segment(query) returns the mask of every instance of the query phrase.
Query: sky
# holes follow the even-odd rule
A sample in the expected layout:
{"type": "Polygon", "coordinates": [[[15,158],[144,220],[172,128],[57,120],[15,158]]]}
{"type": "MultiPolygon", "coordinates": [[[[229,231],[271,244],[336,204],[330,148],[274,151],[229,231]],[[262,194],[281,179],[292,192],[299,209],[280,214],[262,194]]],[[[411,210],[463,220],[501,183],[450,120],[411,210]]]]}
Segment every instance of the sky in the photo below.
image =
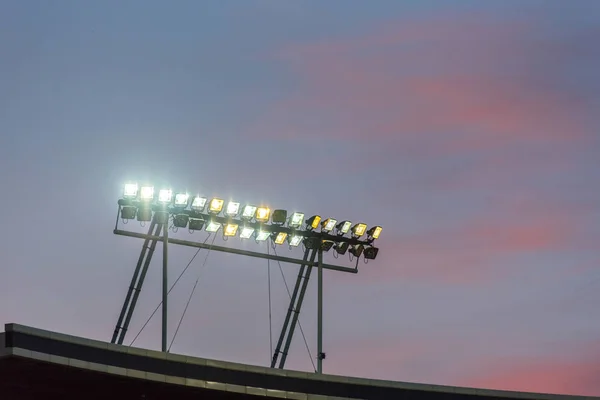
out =
{"type": "MultiPolygon", "coordinates": [[[[359,273],[324,272],[324,373],[391,380],[524,391],[600,395],[600,156],[600,1],[391,1],[328,0],[168,1],[146,0],[64,1],[2,0],[0,4],[0,205],[2,220],[0,235],[0,320],[110,341],[141,247],[141,240],[113,235],[118,199],[125,181],[138,181],[179,190],[383,226],[377,260],[359,264],[359,273]]],[[[169,343],[196,282],[196,287],[170,351],[177,353],[267,366],[288,306],[286,284],[292,288],[298,266],[201,250],[169,296],[169,343]]],[[[312,279],[300,317],[309,352],[297,330],[286,367],[311,372],[316,354],[316,279],[312,279]]],[[[129,344],[161,300],[161,252],[157,250],[124,343],[129,344]]],[[[175,281],[197,250],[171,245],[169,280],[175,281]]],[[[160,349],[160,311],[135,340],[134,346],[160,349]]],[[[214,243],[266,253],[267,246],[218,237],[214,243]]],[[[181,230],[171,235],[188,240],[206,241],[207,233],[181,230]]],[[[347,258],[325,254],[325,262],[352,266],[347,258]]],[[[278,246],[277,254],[297,257],[298,251],[278,246]]],[[[124,228],[143,233],[146,229],[133,220],[124,228]]]]}

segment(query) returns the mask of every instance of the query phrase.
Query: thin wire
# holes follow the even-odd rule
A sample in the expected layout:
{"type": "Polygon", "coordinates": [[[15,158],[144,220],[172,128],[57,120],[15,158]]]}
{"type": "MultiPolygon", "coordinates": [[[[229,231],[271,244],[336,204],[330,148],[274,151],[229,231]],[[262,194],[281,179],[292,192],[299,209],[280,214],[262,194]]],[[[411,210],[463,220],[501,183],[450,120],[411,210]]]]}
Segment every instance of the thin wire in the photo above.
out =
{"type": "Polygon", "coordinates": [[[189,297],[183,312],[176,329],[168,349],[167,352],[169,352],[172,346],[180,328],[188,308],[191,301],[196,288],[199,281],[200,276],[205,267],[213,245],[217,235],[214,235],[210,246],[207,252],[199,273],[189,297]]]}
{"type": "MultiPolygon", "coordinates": [[[[269,324],[269,334],[270,348],[269,359],[270,359],[273,353],[273,349],[272,328],[272,313],[271,290],[271,275],[270,260],[268,257],[267,261],[268,267],[268,290],[269,324]]],[[[270,254],[269,247],[268,245],[267,248],[267,254],[270,254]]]]}
{"type": "MultiPolygon", "coordinates": [[[[301,324],[299,314],[298,317],[298,323],[305,345],[306,348],[312,365],[314,370],[316,371],[316,367],[308,344],[301,324]]],[[[290,299],[291,301],[291,294],[288,286],[286,280],[281,264],[279,260],[277,260],[279,267],[284,283],[287,292],[290,299]]],[[[274,247],[274,252],[277,257],[277,253],[274,247]]],[[[298,311],[297,309],[296,312],[298,311]]]]}
{"type": "MultiPolygon", "coordinates": [[[[130,348],[151,320],[162,304],[162,299],[160,302],[143,325],[140,330],[129,345],[130,348]]],[[[198,254],[202,248],[198,248],[198,249],[179,276],[168,291],[167,294],[169,294],[187,270],[198,254]]],[[[203,244],[205,244],[208,239],[210,235],[204,240],[203,244]]]]}

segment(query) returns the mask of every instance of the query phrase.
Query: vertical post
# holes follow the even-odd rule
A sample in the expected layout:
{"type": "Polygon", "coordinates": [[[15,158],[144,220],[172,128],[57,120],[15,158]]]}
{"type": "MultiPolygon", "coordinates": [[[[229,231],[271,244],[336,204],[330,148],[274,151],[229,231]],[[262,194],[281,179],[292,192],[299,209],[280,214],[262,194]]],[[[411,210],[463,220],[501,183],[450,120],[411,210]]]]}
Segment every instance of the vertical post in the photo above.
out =
{"type": "Polygon", "coordinates": [[[163,255],[162,288],[162,351],[167,353],[167,327],[168,309],[167,305],[168,289],[168,232],[169,228],[168,219],[167,217],[167,221],[164,225],[163,232],[163,255]]]}
{"type": "Polygon", "coordinates": [[[325,356],[323,352],[322,344],[323,326],[323,258],[323,252],[322,248],[319,248],[318,253],[318,308],[317,323],[318,327],[317,338],[317,373],[322,374],[322,362],[325,356]]]}

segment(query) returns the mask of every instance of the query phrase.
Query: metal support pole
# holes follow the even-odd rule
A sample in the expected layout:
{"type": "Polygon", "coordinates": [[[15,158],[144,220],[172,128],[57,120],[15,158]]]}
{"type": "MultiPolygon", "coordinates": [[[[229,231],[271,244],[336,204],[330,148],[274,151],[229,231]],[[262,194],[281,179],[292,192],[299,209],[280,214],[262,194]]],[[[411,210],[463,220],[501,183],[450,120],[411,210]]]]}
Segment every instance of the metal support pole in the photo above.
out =
{"type": "MultiPolygon", "coordinates": [[[[134,311],[148,270],[157,244],[157,240],[152,240],[149,245],[147,254],[140,272],[139,278],[136,284],[133,288],[133,293],[124,322],[121,328],[120,334],[117,339],[117,344],[123,344],[124,339],[134,311]]],[[[160,235],[163,224],[156,224],[154,234],[154,236],[160,235]]]]}
{"type": "Polygon", "coordinates": [[[282,369],[284,367],[295,329],[295,327],[298,321],[299,315],[303,301],[310,277],[316,255],[316,250],[313,250],[310,256],[310,260],[307,267],[303,282],[301,287],[297,304],[293,315],[292,320],[289,331],[284,348],[281,353],[282,355],[278,368],[282,369]]]}
{"type": "Polygon", "coordinates": [[[318,251],[318,297],[317,301],[318,305],[317,324],[317,373],[322,374],[322,362],[325,357],[325,353],[323,351],[323,345],[322,341],[323,331],[323,264],[323,252],[321,248],[318,251]]]}
{"type": "Polygon", "coordinates": [[[167,353],[167,333],[168,311],[167,301],[168,297],[168,229],[168,219],[167,222],[164,226],[163,233],[163,253],[162,286],[162,351],[167,353]]]}
{"type": "MultiPolygon", "coordinates": [[[[271,364],[271,368],[275,368],[282,344],[285,337],[288,331],[291,316],[296,306],[296,301],[298,294],[301,282],[303,278],[304,272],[307,265],[304,264],[300,266],[298,275],[288,309],[281,332],[273,355],[271,364]]],[[[306,249],[303,258],[304,263],[308,258],[310,250],[306,249]]]]}
{"type": "MultiPolygon", "coordinates": [[[[130,306],[130,303],[133,292],[138,280],[140,269],[144,260],[148,246],[150,240],[148,237],[144,242],[140,255],[138,259],[130,285],[122,308],[116,325],[112,336],[111,343],[116,343],[118,335],[122,329],[122,325],[125,315],[127,311],[130,306]]],[[[153,220],[150,225],[148,233],[150,235],[152,234],[155,227],[155,221],[153,220]]],[[[117,220],[117,224],[119,215],[118,213],[117,220]]]]}

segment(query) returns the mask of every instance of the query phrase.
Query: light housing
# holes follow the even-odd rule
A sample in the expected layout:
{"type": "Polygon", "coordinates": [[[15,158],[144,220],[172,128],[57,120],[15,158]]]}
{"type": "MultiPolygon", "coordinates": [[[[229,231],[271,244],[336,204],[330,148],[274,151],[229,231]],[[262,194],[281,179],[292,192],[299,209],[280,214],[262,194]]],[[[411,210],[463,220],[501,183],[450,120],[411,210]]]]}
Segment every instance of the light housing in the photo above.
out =
{"type": "Polygon", "coordinates": [[[154,187],[152,186],[142,186],[140,189],[140,193],[139,198],[140,196],[140,201],[145,202],[149,202],[153,200],[154,196],[154,187]]]}
{"type": "Polygon", "coordinates": [[[171,189],[162,189],[160,190],[159,191],[158,198],[158,202],[165,205],[171,203],[173,198],[173,193],[171,189]]]}
{"type": "Polygon", "coordinates": [[[168,224],[169,220],[169,212],[166,210],[159,210],[161,211],[156,211],[154,215],[155,216],[155,220],[157,224],[168,224]]]}
{"type": "Polygon", "coordinates": [[[321,249],[323,252],[327,252],[333,247],[334,243],[333,241],[325,240],[323,240],[321,244],[321,249]]]}
{"type": "Polygon", "coordinates": [[[266,222],[269,220],[270,216],[270,209],[267,207],[258,207],[256,211],[255,219],[259,222],[266,222]]]}
{"type": "Polygon", "coordinates": [[[337,220],[336,220],[332,218],[328,218],[321,223],[321,231],[327,233],[333,230],[337,223],[337,220]]]}
{"type": "Polygon", "coordinates": [[[134,199],[137,197],[138,193],[138,184],[136,183],[128,183],[124,185],[123,194],[123,198],[128,199],[134,199]]]}
{"type": "Polygon", "coordinates": [[[189,223],[188,228],[191,230],[198,230],[198,231],[202,230],[205,222],[203,218],[190,217],[189,219],[189,223]]]}
{"type": "Polygon", "coordinates": [[[277,209],[273,211],[271,219],[273,224],[282,225],[286,222],[287,218],[287,210],[279,209],[277,209]]]}
{"type": "Polygon", "coordinates": [[[239,212],[240,207],[240,203],[238,202],[234,202],[230,201],[228,203],[224,214],[229,217],[235,217],[239,212]]]}
{"type": "Polygon", "coordinates": [[[126,206],[122,206],[121,209],[121,218],[126,220],[133,219],[136,217],[137,208],[134,206],[128,205],[126,206]]]}
{"type": "Polygon", "coordinates": [[[334,248],[338,254],[343,255],[346,253],[349,247],[349,243],[345,242],[341,242],[336,244],[335,244],[334,248]]]}
{"type": "Polygon", "coordinates": [[[368,237],[374,239],[378,239],[381,233],[382,229],[382,227],[380,226],[377,226],[370,228],[367,232],[368,237]]]}
{"type": "Polygon", "coordinates": [[[243,226],[240,233],[240,238],[243,239],[247,239],[251,238],[254,233],[255,229],[253,227],[243,226]]]}
{"type": "Polygon", "coordinates": [[[357,238],[359,238],[364,235],[366,231],[367,225],[363,223],[358,223],[352,227],[352,234],[357,238]]]}
{"type": "Polygon", "coordinates": [[[236,236],[238,229],[239,225],[236,223],[230,222],[225,225],[224,231],[223,235],[229,237],[236,236]]]}
{"type": "Polygon", "coordinates": [[[177,228],[185,228],[187,225],[189,220],[189,216],[186,214],[182,213],[180,214],[176,214],[173,219],[173,225],[177,228]]]}
{"type": "Polygon", "coordinates": [[[295,247],[299,246],[300,243],[302,243],[303,236],[297,235],[290,235],[288,238],[289,245],[295,247]]]}
{"type": "Polygon", "coordinates": [[[286,232],[279,232],[275,234],[274,235],[274,240],[275,244],[282,245],[285,241],[288,235],[286,232]]]}
{"type": "Polygon", "coordinates": [[[245,205],[243,208],[241,218],[244,220],[249,221],[253,219],[256,213],[257,209],[257,207],[252,205],[245,205]]]}
{"type": "Polygon", "coordinates": [[[298,212],[294,212],[290,217],[288,224],[289,227],[296,229],[301,227],[304,221],[304,213],[298,212]]]}
{"type": "Polygon", "coordinates": [[[139,207],[137,211],[137,221],[142,222],[147,222],[151,221],[152,217],[152,209],[149,207],[139,207]]]}
{"type": "Polygon", "coordinates": [[[379,250],[378,248],[371,246],[370,246],[364,249],[364,258],[367,259],[372,260],[376,258],[379,250]]]}
{"type": "Polygon", "coordinates": [[[307,229],[312,230],[317,229],[321,221],[321,216],[317,215],[315,215],[311,217],[306,221],[307,227],[307,229]]]}
{"type": "Polygon", "coordinates": [[[201,212],[205,209],[207,201],[207,198],[199,196],[195,196],[193,200],[192,199],[191,209],[195,211],[201,212]]]}
{"type": "Polygon", "coordinates": [[[190,195],[187,193],[176,193],[174,199],[174,207],[182,209],[188,207],[190,195]]]}
{"type": "Polygon", "coordinates": [[[271,235],[271,232],[260,229],[255,231],[255,237],[256,241],[264,241],[268,239],[271,235]]]}
{"type": "Polygon", "coordinates": [[[315,249],[319,248],[320,244],[320,239],[316,237],[307,237],[303,242],[306,248],[309,249],[315,249]]]}
{"type": "Polygon", "coordinates": [[[224,200],[219,198],[214,198],[210,200],[208,212],[212,214],[218,214],[222,211],[224,204],[224,200]]]}
{"type": "Polygon", "coordinates": [[[350,221],[343,221],[339,223],[338,223],[336,227],[337,233],[338,235],[342,236],[346,234],[350,231],[352,224],[352,222],[350,221]]]}
{"type": "Polygon", "coordinates": [[[364,246],[361,244],[357,245],[353,245],[349,250],[351,254],[358,258],[361,256],[364,249],[364,246]]]}
{"type": "Polygon", "coordinates": [[[215,233],[220,229],[221,225],[221,224],[215,221],[210,220],[206,225],[205,230],[206,231],[211,233],[215,233]]]}

